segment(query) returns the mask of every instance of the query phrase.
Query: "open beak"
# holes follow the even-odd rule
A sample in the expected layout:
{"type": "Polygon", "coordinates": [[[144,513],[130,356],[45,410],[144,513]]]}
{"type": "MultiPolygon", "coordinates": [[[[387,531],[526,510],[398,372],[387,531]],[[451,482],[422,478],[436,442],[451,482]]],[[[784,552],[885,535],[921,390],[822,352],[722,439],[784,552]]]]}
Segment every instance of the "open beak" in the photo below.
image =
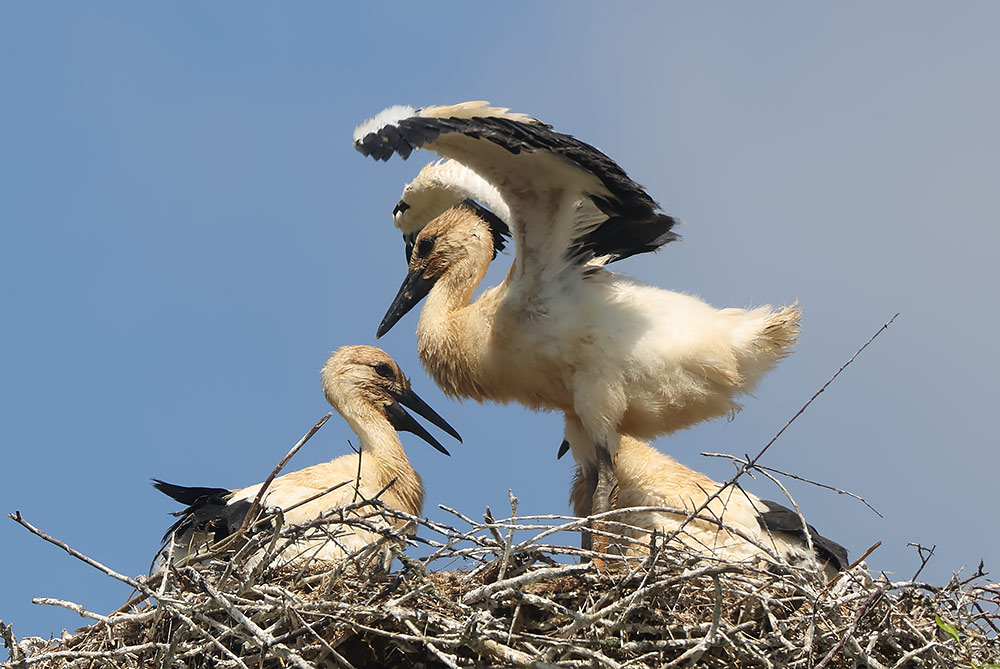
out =
{"type": "Polygon", "coordinates": [[[458,432],[410,389],[404,391],[390,392],[395,402],[386,406],[386,411],[389,421],[397,431],[406,431],[417,435],[443,454],[450,456],[450,452],[434,438],[430,433],[405,411],[404,406],[410,409],[461,442],[462,440],[458,432]]]}
{"type": "Polygon", "coordinates": [[[433,286],[437,279],[424,277],[422,268],[409,271],[397,295],[387,311],[378,328],[375,338],[379,338],[386,333],[409,311],[421,300],[425,297],[433,286]]]}

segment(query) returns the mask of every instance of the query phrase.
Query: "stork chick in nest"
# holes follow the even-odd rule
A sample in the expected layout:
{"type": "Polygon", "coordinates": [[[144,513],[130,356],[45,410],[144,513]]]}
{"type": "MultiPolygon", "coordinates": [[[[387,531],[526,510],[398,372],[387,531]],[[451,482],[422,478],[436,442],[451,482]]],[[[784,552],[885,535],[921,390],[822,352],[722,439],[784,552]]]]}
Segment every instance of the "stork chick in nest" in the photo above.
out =
{"type": "MultiPolygon", "coordinates": [[[[286,525],[316,520],[357,501],[377,497],[388,507],[414,515],[421,514],[425,491],[422,481],[407,457],[396,431],[407,431],[417,435],[447,456],[449,452],[403,409],[404,405],[460,441],[460,434],[413,392],[409,381],[391,357],[379,348],[368,346],[345,346],[334,352],[320,372],[325,397],[346,420],[359,438],[360,451],[277,477],[270,483],[260,504],[264,508],[281,507],[286,525]]],[[[209,545],[225,539],[240,528],[263,484],[237,489],[177,486],[154,478],[154,487],[187,507],[163,537],[165,544],[174,538],[174,563],[183,562],[209,545]]],[[[283,548],[278,560],[285,563],[313,560],[340,560],[376,540],[380,535],[356,524],[330,524],[283,548]]],[[[397,520],[392,523],[399,528],[403,523],[397,520]]]]}
{"type": "MultiPolygon", "coordinates": [[[[848,566],[848,553],[844,547],[818,533],[812,525],[804,525],[796,512],[776,502],[764,500],[734,485],[723,490],[694,518],[685,524],[673,541],[703,555],[727,561],[741,561],[760,558],[773,562],[776,555],[790,565],[814,572],[821,571],[827,582],[848,566]]],[[[640,440],[624,435],[614,465],[619,488],[613,509],[629,509],[643,507],[660,507],[679,511],[649,510],[626,512],[613,518],[627,526],[609,530],[622,538],[609,541],[628,554],[647,553],[650,534],[669,535],[685,522],[687,514],[699,508],[723,486],[708,477],[685,466],[640,440]]],[[[578,466],[571,486],[570,502],[577,515],[585,517],[589,503],[584,473],[578,466]]],[[[573,441],[589,438],[579,425],[568,425],[561,453],[571,447],[573,441]]]]}

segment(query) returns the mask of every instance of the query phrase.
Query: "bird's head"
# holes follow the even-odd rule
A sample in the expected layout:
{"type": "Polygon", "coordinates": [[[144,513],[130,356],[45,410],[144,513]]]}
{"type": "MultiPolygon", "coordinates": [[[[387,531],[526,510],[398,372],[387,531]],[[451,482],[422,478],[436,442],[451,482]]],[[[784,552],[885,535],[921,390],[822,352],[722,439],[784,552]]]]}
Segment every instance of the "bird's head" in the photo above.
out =
{"type": "Polygon", "coordinates": [[[354,422],[374,413],[385,417],[396,431],[407,431],[415,434],[444,454],[450,455],[448,451],[402,407],[410,409],[461,442],[459,433],[412,391],[409,381],[394,360],[382,350],[371,346],[356,345],[341,347],[333,353],[320,372],[324,392],[331,405],[358,431],[354,422]]]}
{"type": "Polygon", "coordinates": [[[499,219],[508,217],[507,207],[494,187],[472,170],[455,160],[440,160],[427,164],[414,179],[405,186],[400,199],[393,209],[394,225],[402,232],[407,263],[409,261],[419,233],[430,222],[449,209],[466,201],[475,201],[499,211],[494,212],[499,219]]]}
{"type": "Polygon", "coordinates": [[[405,256],[408,263],[415,245],[417,236],[426,225],[445,211],[458,204],[464,199],[461,193],[443,186],[439,178],[438,163],[432,163],[423,169],[419,175],[405,187],[400,199],[393,209],[393,219],[396,226],[402,233],[405,246],[405,256]]]}
{"type": "Polygon", "coordinates": [[[409,258],[407,275],[397,295],[379,326],[376,336],[380,337],[390,330],[396,322],[424,298],[439,280],[448,275],[457,277],[470,291],[481,279],[490,262],[505,245],[510,232],[506,224],[491,212],[475,202],[468,200],[449,209],[427,224],[417,235],[409,258]]]}

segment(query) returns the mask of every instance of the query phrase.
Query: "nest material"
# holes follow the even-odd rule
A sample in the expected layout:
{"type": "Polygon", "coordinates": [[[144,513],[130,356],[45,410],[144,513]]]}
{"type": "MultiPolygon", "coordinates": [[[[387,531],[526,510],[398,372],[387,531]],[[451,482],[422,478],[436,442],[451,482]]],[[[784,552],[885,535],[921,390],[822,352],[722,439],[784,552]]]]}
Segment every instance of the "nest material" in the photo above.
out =
{"type": "MultiPolygon", "coordinates": [[[[169,569],[153,578],[128,579],[90,560],[93,565],[137,588],[138,597],[108,617],[92,613],[76,603],[36,599],[37,603],[65,606],[99,622],[53,641],[14,638],[10,627],[0,625],[10,656],[10,669],[61,667],[409,667],[418,666],[649,667],[933,667],[976,666],[1000,660],[1000,588],[981,571],[938,588],[921,582],[872,578],[861,564],[828,585],[814,575],[766,561],[735,564],[712,560],[654,539],[652,552],[643,557],[607,556],[605,570],[598,570],[583,550],[542,543],[556,531],[580,529],[586,521],[556,516],[523,517],[478,523],[450,509],[468,529],[462,530],[385,509],[378,500],[364,500],[347,512],[317,523],[282,528],[277,518],[239,547],[232,544],[196,565],[169,569]],[[334,541],[339,531],[361,524],[383,537],[341,564],[275,565],[282,544],[320,531],[334,541]],[[430,547],[430,554],[418,560],[402,552],[406,544],[430,547]],[[402,565],[391,573],[382,567],[388,553],[402,565]],[[403,521],[407,532],[419,529],[417,538],[393,528],[403,521]]],[[[88,559],[15,517],[16,521],[81,558],[88,559]]]]}

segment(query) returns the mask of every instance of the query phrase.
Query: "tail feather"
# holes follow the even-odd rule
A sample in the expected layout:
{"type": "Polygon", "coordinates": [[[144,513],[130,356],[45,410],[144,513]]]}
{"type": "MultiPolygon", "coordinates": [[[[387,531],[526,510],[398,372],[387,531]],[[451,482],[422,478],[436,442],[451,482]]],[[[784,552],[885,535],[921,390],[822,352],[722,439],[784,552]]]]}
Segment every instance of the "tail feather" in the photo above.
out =
{"type": "Polygon", "coordinates": [[[743,325],[732,330],[732,345],[737,360],[738,380],[732,385],[739,385],[741,392],[748,393],[752,391],[762,376],[779,361],[790,353],[798,338],[801,309],[795,304],[773,310],[770,306],[763,306],[749,311],[733,310],[741,314],[745,320],[743,325]]]}
{"type": "Polygon", "coordinates": [[[187,505],[194,505],[200,500],[229,494],[231,491],[223,488],[201,487],[192,487],[173,484],[153,478],[153,487],[180,503],[187,505]]]}
{"type": "Polygon", "coordinates": [[[768,350],[780,352],[780,357],[786,355],[797,340],[800,332],[799,325],[802,314],[801,309],[795,303],[772,312],[765,321],[761,334],[759,345],[768,350]]]}
{"type": "Polygon", "coordinates": [[[251,506],[250,502],[243,500],[232,503],[228,502],[233,492],[225,488],[193,487],[175,485],[153,478],[155,488],[177,501],[186,505],[185,510],[172,514],[180,518],[168,528],[162,539],[163,543],[167,543],[172,535],[182,535],[191,530],[203,531],[213,535],[214,540],[218,541],[230,535],[240,527],[251,506]]]}

